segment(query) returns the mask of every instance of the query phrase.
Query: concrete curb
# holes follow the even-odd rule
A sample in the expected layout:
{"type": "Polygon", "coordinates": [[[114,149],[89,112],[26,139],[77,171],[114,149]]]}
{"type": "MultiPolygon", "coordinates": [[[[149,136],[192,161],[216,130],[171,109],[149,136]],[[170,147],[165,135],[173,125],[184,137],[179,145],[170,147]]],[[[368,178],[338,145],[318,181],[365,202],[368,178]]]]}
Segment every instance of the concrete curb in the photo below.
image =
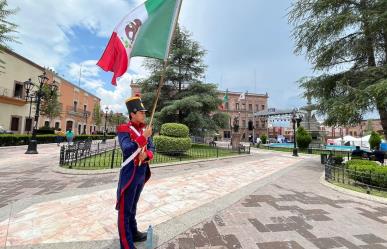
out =
{"type": "MultiPolygon", "coordinates": [[[[98,170],[80,170],[63,168],[58,165],[55,165],[52,170],[53,172],[58,173],[72,175],[91,175],[106,174],[115,173],[119,172],[121,168],[106,169],[98,170]]],[[[171,166],[178,165],[194,163],[209,161],[221,160],[225,159],[236,158],[241,157],[252,156],[252,154],[245,154],[243,155],[231,156],[214,158],[183,161],[174,162],[170,163],[163,163],[161,164],[151,165],[151,168],[155,168],[171,166]]]]}
{"type": "Polygon", "coordinates": [[[320,183],[325,186],[341,193],[356,197],[370,201],[378,202],[379,203],[383,204],[387,204],[387,198],[380,197],[363,193],[340,187],[333,184],[325,180],[325,174],[324,172],[320,178],[320,183]]]}

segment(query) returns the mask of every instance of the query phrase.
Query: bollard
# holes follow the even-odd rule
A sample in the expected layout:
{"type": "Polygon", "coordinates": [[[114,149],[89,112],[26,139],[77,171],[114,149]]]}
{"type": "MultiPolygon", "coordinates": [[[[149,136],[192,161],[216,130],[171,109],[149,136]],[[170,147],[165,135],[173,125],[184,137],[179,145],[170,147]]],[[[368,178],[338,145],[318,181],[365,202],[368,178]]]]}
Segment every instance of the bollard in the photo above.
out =
{"type": "Polygon", "coordinates": [[[146,248],[147,249],[152,249],[153,247],[153,230],[151,225],[149,225],[147,232],[146,248]]]}

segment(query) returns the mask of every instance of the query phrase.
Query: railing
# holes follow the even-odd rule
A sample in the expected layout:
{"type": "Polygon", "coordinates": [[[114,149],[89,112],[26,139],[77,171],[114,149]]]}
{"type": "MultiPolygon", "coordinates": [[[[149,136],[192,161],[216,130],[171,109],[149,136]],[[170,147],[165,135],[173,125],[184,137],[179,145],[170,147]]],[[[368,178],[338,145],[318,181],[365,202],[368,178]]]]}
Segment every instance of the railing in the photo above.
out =
{"type": "Polygon", "coordinates": [[[329,159],[325,165],[325,180],[330,182],[334,182],[357,187],[360,187],[366,190],[367,193],[370,193],[371,190],[382,191],[387,191],[387,174],[376,173],[369,171],[370,172],[358,171],[349,169],[343,164],[336,165],[333,161],[329,159]]]}
{"type": "MultiPolygon", "coordinates": [[[[86,147],[78,144],[72,145],[66,145],[61,147],[60,156],[60,166],[64,167],[81,169],[84,168],[101,168],[99,169],[108,168],[116,168],[120,167],[123,160],[122,152],[117,142],[115,140],[113,143],[104,145],[99,143],[86,147]]],[[[221,157],[242,154],[250,154],[250,147],[248,146],[234,150],[200,144],[193,144],[191,148],[187,151],[162,151],[156,150],[151,164],[156,164],[192,160],[221,157]]]]}
{"type": "Polygon", "coordinates": [[[83,117],[85,113],[90,117],[91,113],[90,111],[85,111],[85,110],[80,108],[76,108],[73,106],[66,106],[66,112],[73,115],[81,116],[83,117]]]}

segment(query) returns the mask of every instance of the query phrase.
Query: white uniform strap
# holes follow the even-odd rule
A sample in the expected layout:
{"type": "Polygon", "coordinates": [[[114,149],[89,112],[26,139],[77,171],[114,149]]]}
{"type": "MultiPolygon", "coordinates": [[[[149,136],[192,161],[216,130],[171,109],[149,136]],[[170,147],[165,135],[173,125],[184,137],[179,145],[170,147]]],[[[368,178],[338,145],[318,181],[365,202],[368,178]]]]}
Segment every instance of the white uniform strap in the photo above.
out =
{"type": "Polygon", "coordinates": [[[130,163],[140,152],[141,150],[140,146],[134,153],[121,164],[121,167],[123,167],[130,163]]]}
{"type": "MultiPolygon", "coordinates": [[[[121,164],[121,167],[124,167],[125,166],[133,160],[140,152],[142,148],[139,147],[134,153],[121,164]]],[[[141,136],[141,134],[139,133],[135,127],[131,126],[129,126],[136,134],[137,136],[141,136]]]]}

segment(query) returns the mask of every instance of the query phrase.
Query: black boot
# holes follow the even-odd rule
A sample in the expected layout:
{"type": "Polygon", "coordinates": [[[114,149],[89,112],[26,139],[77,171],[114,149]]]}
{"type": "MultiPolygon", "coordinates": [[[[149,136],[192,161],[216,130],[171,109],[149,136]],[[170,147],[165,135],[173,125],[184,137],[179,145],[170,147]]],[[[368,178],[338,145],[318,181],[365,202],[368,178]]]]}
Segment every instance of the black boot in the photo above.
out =
{"type": "Polygon", "coordinates": [[[141,232],[137,231],[137,232],[133,234],[133,241],[136,242],[141,242],[146,241],[147,237],[147,233],[143,232],[141,232]]]}

